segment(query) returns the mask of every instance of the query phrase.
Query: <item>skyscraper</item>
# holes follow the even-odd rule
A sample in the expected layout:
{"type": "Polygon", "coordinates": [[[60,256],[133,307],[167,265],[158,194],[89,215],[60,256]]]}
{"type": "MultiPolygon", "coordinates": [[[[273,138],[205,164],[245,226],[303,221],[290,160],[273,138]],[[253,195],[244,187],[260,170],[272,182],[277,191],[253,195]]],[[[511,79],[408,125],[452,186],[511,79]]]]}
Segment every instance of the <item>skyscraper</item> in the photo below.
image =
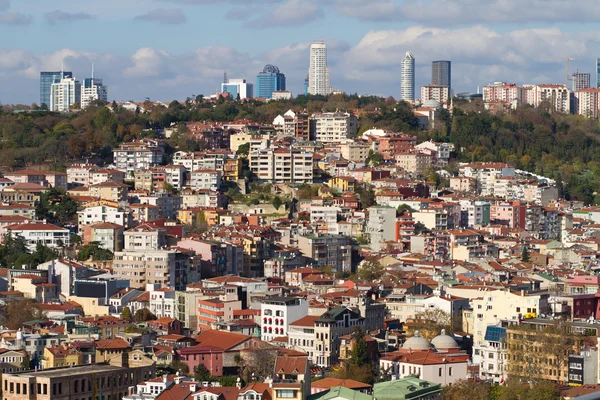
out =
{"type": "Polygon", "coordinates": [[[245,79],[227,79],[227,83],[224,82],[221,86],[221,92],[223,93],[227,92],[233,100],[240,99],[253,98],[253,84],[247,83],[245,79]]]}
{"type": "Polygon", "coordinates": [[[68,71],[58,71],[54,72],[40,72],[40,108],[45,104],[48,109],[50,106],[51,86],[54,82],[59,81],[63,78],[72,78],[73,76],[72,72],[68,71]]]}
{"type": "Polygon", "coordinates": [[[432,61],[432,75],[431,82],[435,85],[446,86],[451,89],[451,61],[432,61]]]}
{"type": "Polygon", "coordinates": [[[281,91],[286,90],[286,80],[285,76],[276,66],[268,64],[264,67],[263,71],[258,74],[257,79],[257,97],[260,98],[268,99],[272,98],[272,93],[276,91],[281,91]]]}
{"type": "Polygon", "coordinates": [[[107,87],[103,83],[102,79],[91,77],[93,78],[86,78],[81,86],[81,93],[80,97],[81,101],[81,108],[83,109],[89,106],[93,102],[99,100],[103,101],[107,101],[107,87]]]}
{"type": "Polygon", "coordinates": [[[599,88],[600,88],[600,58],[597,58],[596,61],[596,87],[599,88]]]}
{"type": "Polygon", "coordinates": [[[576,73],[573,73],[572,78],[572,90],[575,91],[588,88],[591,87],[591,74],[589,73],[581,73],[577,71],[576,73]]]}
{"type": "Polygon", "coordinates": [[[402,61],[401,68],[401,93],[400,100],[413,101],[415,98],[415,59],[410,51],[406,53],[405,57],[402,61]]]}
{"type": "Polygon", "coordinates": [[[69,78],[63,78],[51,84],[49,110],[55,112],[65,112],[70,111],[72,105],[76,103],[80,103],[81,87],[80,82],[71,77],[69,78]]]}
{"type": "Polygon", "coordinates": [[[327,68],[327,51],[325,42],[321,41],[316,41],[311,44],[310,49],[310,63],[308,77],[309,81],[308,90],[308,94],[315,95],[327,95],[330,93],[329,74],[327,68]]]}

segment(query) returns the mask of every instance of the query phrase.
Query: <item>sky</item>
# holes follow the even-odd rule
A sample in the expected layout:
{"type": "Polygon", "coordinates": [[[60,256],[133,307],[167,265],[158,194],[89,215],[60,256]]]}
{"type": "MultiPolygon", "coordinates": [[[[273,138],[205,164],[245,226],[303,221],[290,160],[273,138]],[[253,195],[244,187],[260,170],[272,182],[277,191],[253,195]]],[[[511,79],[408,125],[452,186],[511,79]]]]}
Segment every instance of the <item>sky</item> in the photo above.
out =
{"type": "Polygon", "coordinates": [[[308,68],[310,43],[315,40],[326,40],[332,86],[345,92],[400,97],[400,62],[408,50],[416,57],[416,92],[431,80],[431,60],[452,60],[452,85],[455,92],[476,92],[477,88],[494,81],[525,83],[566,83],[565,58],[571,57],[570,70],[592,73],[592,85],[596,85],[595,60],[600,54],[600,7],[599,0],[229,0],[0,0],[0,102],[4,104],[39,103],[39,71],[60,70],[62,65],[80,80],[90,76],[93,62],[96,77],[104,79],[110,100],[185,100],[187,96],[215,93],[220,87],[225,69],[230,78],[243,78],[252,84],[265,64],[274,64],[286,75],[288,89],[295,95],[301,92],[308,68]]]}

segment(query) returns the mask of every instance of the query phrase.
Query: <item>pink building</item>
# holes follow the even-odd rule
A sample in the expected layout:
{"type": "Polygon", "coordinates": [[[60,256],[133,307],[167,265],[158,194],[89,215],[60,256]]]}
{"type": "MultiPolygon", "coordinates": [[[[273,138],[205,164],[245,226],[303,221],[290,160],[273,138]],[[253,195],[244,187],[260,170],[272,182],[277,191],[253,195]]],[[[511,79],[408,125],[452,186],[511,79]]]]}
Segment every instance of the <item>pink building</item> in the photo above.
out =
{"type": "Polygon", "coordinates": [[[223,358],[224,354],[223,350],[217,347],[198,345],[196,346],[182,348],[176,351],[180,357],[180,361],[186,364],[191,372],[195,370],[193,369],[202,363],[210,372],[212,376],[222,376],[223,372],[223,358]]]}

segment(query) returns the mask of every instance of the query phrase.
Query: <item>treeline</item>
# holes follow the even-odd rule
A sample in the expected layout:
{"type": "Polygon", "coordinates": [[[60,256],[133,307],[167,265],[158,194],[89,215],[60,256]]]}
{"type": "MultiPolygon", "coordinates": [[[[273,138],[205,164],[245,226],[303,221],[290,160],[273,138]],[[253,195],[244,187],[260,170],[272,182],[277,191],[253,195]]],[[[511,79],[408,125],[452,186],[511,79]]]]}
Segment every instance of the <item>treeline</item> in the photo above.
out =
{"type": "Polygon", "coordinates": [[[456,147],[456,157],[463,162],[489,161],[499,161],[506,162],[518,168],[556,180],[564,198],[582,200],[589,204],[600,202],[595,194],[600,186],[600,126],[597,121],[574,115],[550,114],[539,108],[526,107],[514,111],[507,115],[498,116],[485,112],[464,112],[460,109],[455,109],[452,117],[446,114],[437,130],[431,134],[432,139],[453,142],[456,147]]]}

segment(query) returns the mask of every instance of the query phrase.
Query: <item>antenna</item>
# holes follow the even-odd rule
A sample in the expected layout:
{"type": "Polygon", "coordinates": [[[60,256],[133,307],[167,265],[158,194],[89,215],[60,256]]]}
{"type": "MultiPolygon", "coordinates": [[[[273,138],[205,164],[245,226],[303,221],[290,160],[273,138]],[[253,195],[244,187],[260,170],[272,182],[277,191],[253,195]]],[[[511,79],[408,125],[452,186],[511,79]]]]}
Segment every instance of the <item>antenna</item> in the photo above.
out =
{"type": "Polygon", "coordinates": [[[94,63],[92,60],[92,75],[91,73],[92,83],[94,79],[94,63]]]}

